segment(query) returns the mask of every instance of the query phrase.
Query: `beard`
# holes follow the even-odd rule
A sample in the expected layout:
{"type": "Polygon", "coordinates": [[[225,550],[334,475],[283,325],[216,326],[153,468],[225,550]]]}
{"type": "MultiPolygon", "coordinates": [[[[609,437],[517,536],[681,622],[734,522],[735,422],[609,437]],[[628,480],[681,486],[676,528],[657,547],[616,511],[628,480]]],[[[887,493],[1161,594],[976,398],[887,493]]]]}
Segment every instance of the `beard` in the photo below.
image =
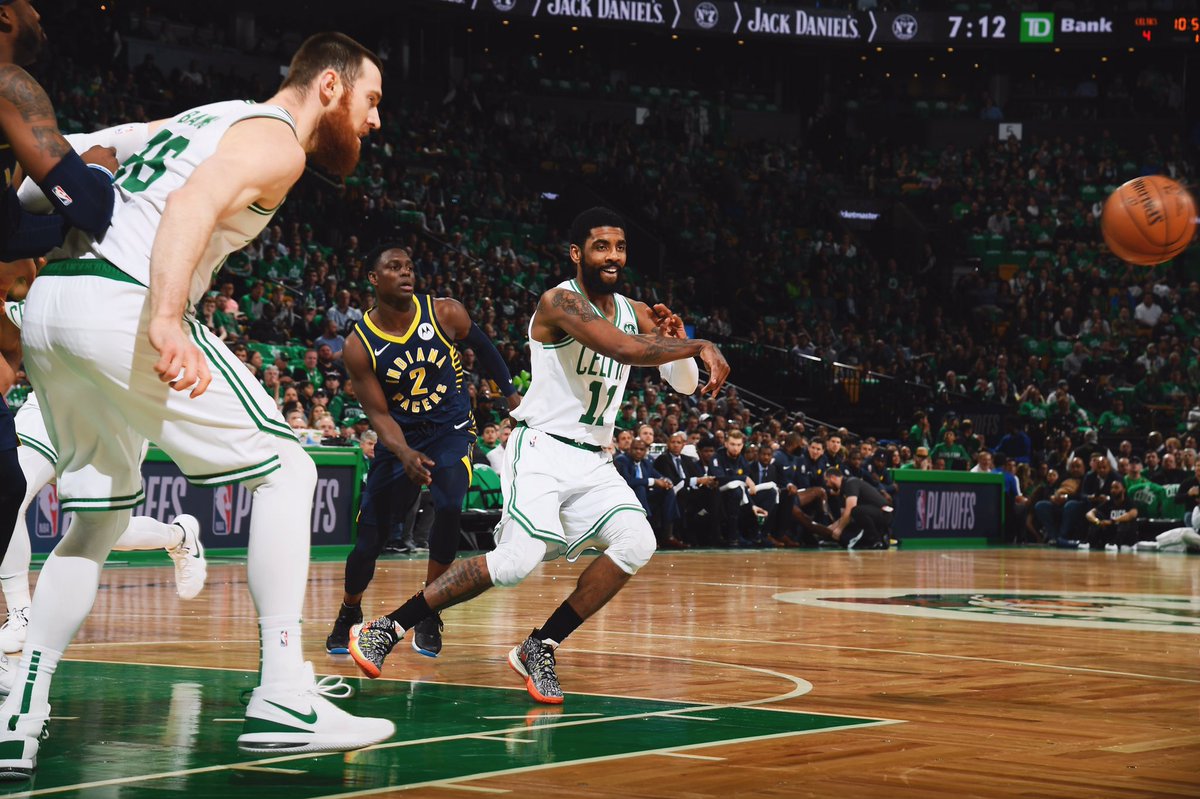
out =
{"type": "Polygon", "coordinates": [[[589,294],[596,295],[610,295],[616,293],[622,282],[621,280],[623,272],[618,274],[618,278],[614,283],[610,285],[604,282],[599,268],[594,269],[585,265],[581,270],[583,286],[589,294]]]}
{"type": "Polygon", "coordinates": [[[343,94],[338,106],[323,115],[317,125],[314,147],[309,156],[314,163],[333,174],[343,178],[353,173],[358,163],[361,149],[360,140],[350,120],[350,95],[348,91],[343,94]]]}
{"type": "Polygon", "coordinates": [[[13,63],[20,65],[27,65],[35,62],[45,42],[45,34],[38,23],[22,24],[13,43],[13,63]]]}

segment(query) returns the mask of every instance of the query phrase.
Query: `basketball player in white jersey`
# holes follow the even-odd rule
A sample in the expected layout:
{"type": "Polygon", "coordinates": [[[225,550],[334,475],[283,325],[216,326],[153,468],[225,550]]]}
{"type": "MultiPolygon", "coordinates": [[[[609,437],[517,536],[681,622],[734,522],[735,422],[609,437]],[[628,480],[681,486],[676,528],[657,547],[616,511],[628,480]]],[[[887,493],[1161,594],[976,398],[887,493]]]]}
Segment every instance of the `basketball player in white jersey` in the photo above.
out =
{"type": "Polygon", "coordinates": [[[306,582],[315,468],[265,392],[227,349],[196,321],[192,312],[223,260],[261,232],[304,169],[308,157],[337,174],[347,175],[357,163],[361,137],[380,126],[381,73],[377,56],[346,36],[325,32],[301,45],[278,92],[262,106],[243,101],[210,104],[181,114],[162,126],[116,176],[117,206],[110,229],[83,257],[49,263],[29,291],[22,336],[27,369],[41,400],[51,440],[57,450],[60,508],[76,512],[71,528],[43,567],[14,689],[0,709],[0,778],[29,779],[49,712],[49,687],[58,662],[94,602],[101,565],[142,497],[138,460],[145,440],[154,440],[192,482],[205,485],[245,482],[255,495],[246,573],[259,618],[262,647],[261,681],[250,697],[238,747],[249,752],[289,753],[354,749],[382,741],[395,732],[390,720],[354,718],[325,699],[301,653],[300,619],[306,582]]]}
{"type": "MultiPolygon", "coordinates": [[[[26,512],[41,489],[54,481],[57,455],[50,441],[36,393],[30,393],[15,415],[17,435],[20,442],[17,455],[27,485],[10,544],[0,563],[0,584],[8,609],[8,618],[0,628],[0,652],[9,653],[20,651],[24,644],[29,620],[31,599],[28,572],[32,555],[30,539],[25,520],[26,512]]],[[[204,587],[207,565],[200,539],[199,521],[193,516],[182,513],[168,524],[148,516],[134,516],[112,549],[121,551],[165,549],[174,562],[177,593],[183,599],[193,599],[204,587]]],[[[22,326],[24,302],[5,301],[4,316],[17,330],[22,326]]],[[[7,692],[6,680],[15,676],[9,672],[0,675],[0,691],[7,692]]]]}
{"type": "Polygon", "coordinates": [[[679,393],[692,394],[699,383],[695,355],[703,359],[711,374],[702,391],[717,394],[730,369],[717,347],[709,341],[686,339],[681,320],[660,304],[652,308],[617,294],[627,258],[622,218],[610,209],[593,208],[577,216],[570,230],[570,256],[577,267],[577,277],[543,293],[529,326],[532,384],[513,416],[520,421],[505,450],[502,486],[505,505],[494,551],[457,563],[393,613],[362,625],[351,638],[350,653],[366,676],[377,678],[387,655],[406,631],[434,612],[469,599],[495,585],[512,586],[523,580],[541,561],[564,556],[573,561],[588,547],[603,551],[583,572],[574,590],[545,623],[509,653],[509,662],[536,701],[560,705],[564,699],[555,671],[555,650],[576,627],[606,604],[652,556],[657,543],[639,501],[602,447],[610,442],[631,366],[659,366],[664,377],[679,393]]]}

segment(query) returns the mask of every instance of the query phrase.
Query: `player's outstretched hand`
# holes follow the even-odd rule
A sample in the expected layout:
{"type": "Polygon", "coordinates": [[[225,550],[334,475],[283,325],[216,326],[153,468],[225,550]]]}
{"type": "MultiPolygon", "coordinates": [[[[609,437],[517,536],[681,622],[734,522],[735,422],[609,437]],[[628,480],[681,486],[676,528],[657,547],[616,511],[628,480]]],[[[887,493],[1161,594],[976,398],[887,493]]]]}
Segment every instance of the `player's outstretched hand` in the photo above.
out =
{"type": "Polygon", "coordinates": [[[153,366],[161,381],[171,384],[172,390],[181,391],[191,389],[189,397],[196,398],[203,394],[212,379],[206,360],[196,344],[190,340],[184,332],[181,321],[161,320],[151,320],[148,333],[151,345],[160,353],[160,360],[153,366]]]}
{"type": "Polygon", "coordinates": [[[671,312],[669,308],[663,304],[659,303],[651,306],[651,312],[654,318],[657,331],[666,337],[681,339],[688,339],[682,318],[671,312]]]}
{"type": "Polygon", "coordinates": [[[700,390],[701,395],[710,394],[715,398],[729,375],[730,368],[726,360],[716,345],[710,342],[706,342],[700,353],[700,358],[709,371],[709,380],[700,390]]]}
{"type": "Polygon", "coordinates": [[[432,475],[428,468],[434,466],[435,462],[424,454],[411,448],[407,448],[399,453],[398,457],[401,461],[408,478],[416,485],[429,485],[432,481],[432,475]]]}

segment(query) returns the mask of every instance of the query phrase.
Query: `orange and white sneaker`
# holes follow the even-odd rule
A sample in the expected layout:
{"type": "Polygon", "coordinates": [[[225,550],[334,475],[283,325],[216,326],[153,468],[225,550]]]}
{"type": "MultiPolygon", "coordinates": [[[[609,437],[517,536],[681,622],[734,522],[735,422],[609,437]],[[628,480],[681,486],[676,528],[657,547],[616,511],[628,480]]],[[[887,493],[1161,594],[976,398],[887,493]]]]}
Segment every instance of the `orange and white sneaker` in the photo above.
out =
{"type": "Polygon", "coordinates": [[[508,656],[509,663],[513,670],[523,678],[528,692],[536,701],[546,704],[563,704],[563,694],[555,670],[555,650],[558,644],[549,640],[540,640],[530,636],[521,644],[511,650],[508,656]]]}

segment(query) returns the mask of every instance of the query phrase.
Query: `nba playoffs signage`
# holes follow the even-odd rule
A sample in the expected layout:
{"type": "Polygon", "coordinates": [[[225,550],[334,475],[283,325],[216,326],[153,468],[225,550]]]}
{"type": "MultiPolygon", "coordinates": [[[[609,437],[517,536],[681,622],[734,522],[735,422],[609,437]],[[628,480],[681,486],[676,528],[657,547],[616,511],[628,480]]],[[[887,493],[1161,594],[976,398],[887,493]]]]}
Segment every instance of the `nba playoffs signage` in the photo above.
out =
{"type": "Polygon", "coordinates": [[[845,610],[946,621],[1000,623],[1116,630],[1198,634],[1200,629],[1196,598],[1189,595],[1068,592],[1029,590],[924,587],[910,588],[821,589],[782,593],[774,596],[777,601],[835,610],[845,610]]]}
{"type": "MultiPolygon", "coordinates": [[[[200,522],[203,544],[208,548],[247,547],[252,506],[252,493],[239,484],[211,488],[191,484],[161,452],[152,450],[142,468],[145,502],[133,510],[133,515],[148,516],[167,523],[180,514],[193,514],[200,522]]],[[[312,545],[351,544],[362,473],[362,458],[358,449],[309,450],[317,465],[318,477],[310,523],[312,545]]],[[[42,490],[31,505],[27,517],[33,552],[49,552],[68,528],[71,514],[60,512],[54,485],[42,490]]]]}
{"type": "Polygon", "coordinates": [[[893,473],[897,484],[897,495],[894,502],[893,529],[899,539],[942,538],[983,538],[998,541],[1002,527],[1003,478],[1000,474],[936,471],[898,470],[893,473]]]}
{"type": "Polygon", "coordinates": [[[759,37],[878,46],[914,44],[964,46],[1024,46],[1037,45],[1128,46],[1152,44],[1186,44],[1185,37],[1171,36],[1175,31],[1165,15],[1160,26],[1157,18],[1124,14],[1059,14],[1037,11],[1004,13],[851,11],[740,0],[424,0],[427,5],[451,7],[480,14],[545,21],[561,20],[579,26],[595,23],[620,24],[649,29],[724,34],[742,38],[759,37]],[[1157,38],[1146,30],[1149,23],[1163,29],[1157,38]]]}

